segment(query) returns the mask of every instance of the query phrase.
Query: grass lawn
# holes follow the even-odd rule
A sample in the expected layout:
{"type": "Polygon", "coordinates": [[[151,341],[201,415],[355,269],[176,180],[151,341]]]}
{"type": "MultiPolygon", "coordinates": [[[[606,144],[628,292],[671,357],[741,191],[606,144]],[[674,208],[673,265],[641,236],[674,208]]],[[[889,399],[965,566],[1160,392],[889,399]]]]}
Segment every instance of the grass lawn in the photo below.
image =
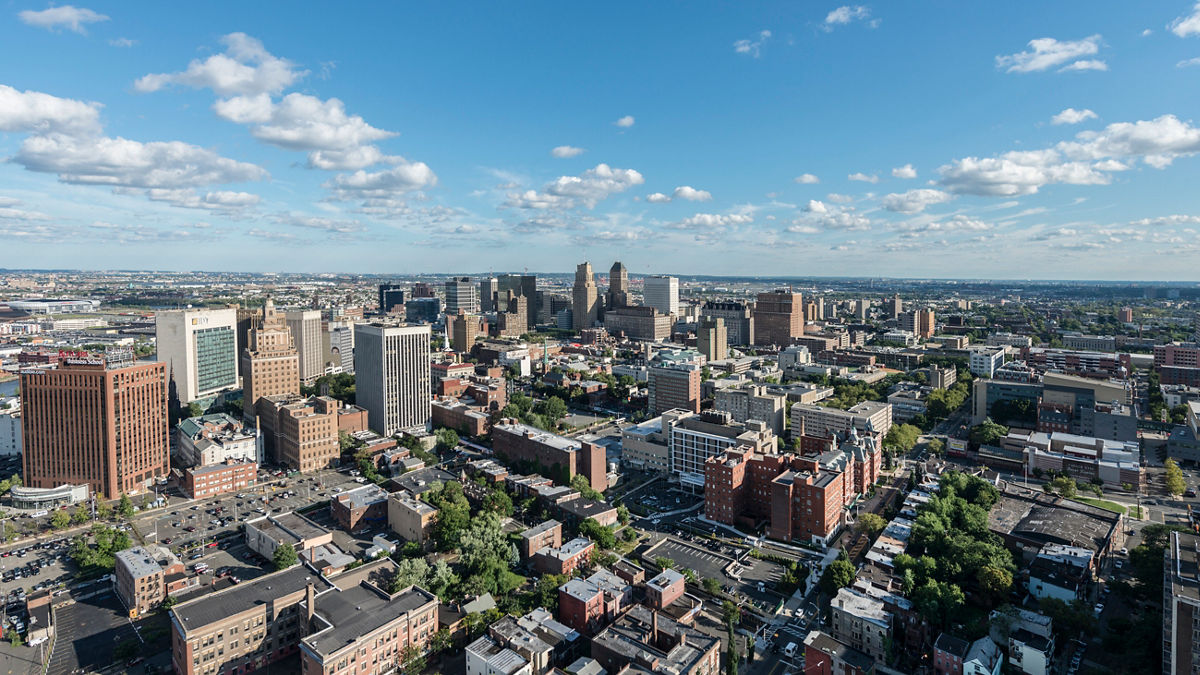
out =
{"type": "Polygon", "coordinates": [[[1127,511],[1126,507],[1110,501],[1092,498],[1076,497],[1073,500],[1091,505],[1106,510],[1124,515],[1127,511]]]}

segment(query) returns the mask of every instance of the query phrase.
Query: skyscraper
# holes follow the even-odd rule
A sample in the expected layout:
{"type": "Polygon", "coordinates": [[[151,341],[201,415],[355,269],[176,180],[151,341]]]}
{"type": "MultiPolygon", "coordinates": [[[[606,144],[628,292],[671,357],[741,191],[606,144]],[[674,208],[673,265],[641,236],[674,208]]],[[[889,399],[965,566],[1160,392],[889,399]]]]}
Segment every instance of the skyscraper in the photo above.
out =
{"type": "Polygon", "coordinates": [[[754,310],[754,345],[772,345],[785,346],[791,344],[792,339],[803,336],[804,323],[802,294],[786,289],[779,289],[769,292],[759,293],[754,310]]]}
{"type": "Polygon", "coordinates": [[[302,383],[311,384],[324,373],[324,339],[322,333],[322,319],[320,310],[298,310],[285,313],[286,322],[291,334],[292,340],[299,357],[299,376],[302,383]]]}
{"type": "Polygon", "coordinates": [[[606,308],[609,309],[624,307],[628,305],[628,273],[626,268],[621,262],[617,261],[612,265],[609,275],[609,287],[606,300],[606,308]]]}
{"type": "Polygon", "coordinates": [[[24,445],[23,480],[30,487],[53,488],[68,484],[87,484],[93,493],[102,493],[108,498],[141,492],[169,473],[167,394],[167,365],[162,362],[138,362],[131,359],[91,357],[65,359],[57,369],[28,371],[21,376],[24,445]]]}
{"type": "Polygon", "coordinates": [[[749,345],[754,344],[754,324],[751,310],[746,303],[739,301],[707,301],[703,306],[701,312],[702,317],[719,318],[724,319],[728,338],[728,344],[737,345],[749,345]]]}
{"type": "Polygon", "coordinates": [[[252,319],[247,348],[242,356],[243,372],[243,416],[248,422],[255,419],[257,401],[266,396],[300,393],[300,367],[299,356],[293,342],[291,332],[283,315],[276,311],[272,300],[268,298],[265,303],[261,315],[252,319]]]}
{"type": "Polygon", "coordinates": [[[368,410],[368,423],[371,429],[384,435],[392,435],[400,431],[427,430],[431,416],[430,325],[392,325],[381,323],[355,325],[356,404],[368,410]]]}
{"type": "Polygon", "coordinates": [[[378,301],[380,314],[388,314],[395,306],[403,306],[406,299],[406,295],[402,286],[398,284],[380,284],[378,293],[379,295],[378,301]]]}
{"type": "Polygon", "coordinates": [[[717,317],[702,317],[697,330],[697,349],[709,362],[728,358],[728,346],[727,331],[724,319],[717,317]]]}
{"type": "Polygon", "coordinates": [[[445,311],[448,316],[453,316],[461,310],[469,314],[479,312],[478,288],[469,277],[458,277],[445,281],[445,311]]]}
{"type": "Polygon", "coordinates": [[[897,293],[890,299],[888,307],[889,311],[889,318],[898,318],[903,312],[903,303],[899,294],[897,293]]]}
{"type": "Polygon", "coordinates": [[[159,312],[156,316],[156,360],[164,362],[168,371],[174,372],[180,400],[184,404],[213,396],[222,391],[237,387],[237,309],[224,309],[190,309],[159,312]]]}
{"type": "Polygon", "coordinates": [[[644,304],[656,308],[660,313],[668,315],[678,315],[679,309],[678,278],[670,276],[655,275],[644,278],[644,304]]]}
{"type": "Polygon", "coordinates": [[[474,344],[479,330],[479,317],[460,310],[460,311],[448,319],[452,325],[450,330],[451,338],[451,345],[454,350],[461,353],[469,352],[474,344]]]}
{"type": "Polygon", "coordinates": [[[494,311],[504,311],[508,309],[505,303],[508,291],[512,291],[515,296],[524,297],[526,301],[526,311],[531,324],[535,323],[539,309],[538,304],[537,279],[535,275],[504,274],[499,277],[496,292],[497,299],[494,311]]]}
{"type": "Polygon", "coordinates": [[[595,326],[598,316],[598,292],[590,262],[585,262],[578,265],[573,289],[573,330],[580,330],[595,326]]]}
{"type": "Polygon", "coordinates": [[[496,311],[495,296],[498,290],[498,279],[492,277],[490,278],[482,279],[479,284],[479,291],[480,311],[487,313],[496,311]]]}

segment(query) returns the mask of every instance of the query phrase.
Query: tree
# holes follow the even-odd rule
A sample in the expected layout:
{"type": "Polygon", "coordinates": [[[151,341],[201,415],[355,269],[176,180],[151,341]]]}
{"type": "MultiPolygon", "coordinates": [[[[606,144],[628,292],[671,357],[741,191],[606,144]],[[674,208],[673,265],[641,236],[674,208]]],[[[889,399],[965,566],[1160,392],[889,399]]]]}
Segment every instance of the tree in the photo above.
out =
{"type": "Polygon", "coordinates": [[[884,444],[900,448],[904,453],[912,450],[921,434],[921,428],[907,424],[893,425],[885,437],[884,444]]]}
{"type": "Polygon", "coordinates": [[[168,595],[161,603],[161,607],[163,610],[167,610],[175,606],[178,602],[177,598],[168,595]]]}
{"type": "Polygon", "coordinates": [[[88,519],[88,511],[84,505],[78,505],[73,512],[71,518],[71,522],[74,524],[84,524],[88,519]]]}
{"type": "Polygon", "coordinates": [[[596,500],[603,500],[603,494],[592,487],[587,477],[577,473],[570,477],[570,487],[578,492],[585,498],[596,500]]]}
{"type": "Polygon", "coordinates": [[[672,569],[674,568],[676,563],[672,559],[661,556],[654,558],[654,564],[660,568],[661,570],[672,569]]]}
{"type": "Polygon", "coordinates": [[[869,512],[860,515],[854,529],[861,533],[865,533],[873,539],[876,536],[886,527],[887,523],[882,517],[874,513],[869,512]]]}
{"type": "Polygon", "coordinates": [[[289,542],[285,542],[276,548],[273,555],[273,563],[276,570],[284,570],[299,563],[299,559],[296,551],[293,545],[289,542]]]}
{"type": "Polygon", "coordinates": [[[447,428],[437,429],[435,433],[438,449],[444,452],[452,449],[458,446],[459,442],[459,436],[455,430],[447,428]]]}
{"type": "Polygon", "coordinates": [[[737,675],[738,671],[738,654],[736,648],[736,643],[733,630],[733,623],[728,626],[726,662],[726,671],[727,675],[737,675]]]}
{"type": "Polygon", "coordinates": [[[856,573],[855,567],[848,559],[838,558],[831,563],[825,570],[819,582],[821,591],[829,595],[837,594],[838,589],[849,586],[853,583],[856,573]]]}
{"type": "Polygon", "coordinates": [[[941,456],[945,450],[945,443],[941,440],[936,438],[929,441],[927,445],[927,448],[930,454],[936,456],[941,456]]]}
{"type": "Polygon", "coordinates": [[[1173,496],[1177,496],[1183,494],[1186,489],[1182,471],[1175,460],[1168,458],[1164,463],[1166,471],[1166,488],[1168,493],[1173,496]]]}
{"type": "Polygon", "coordinates": [[[600,524],[594,519],[589,517],[580,523],[579,530],[580,535],[588,538],[595,542],[598,547],[604,550],[612,549],[615,544],[615,536],[612,530],[600,524]]]}
{"type": "Polygon", "coordinates": [[[949,624],[957,614],[965,602],[965,597],[960,587],[956,585],[944,582],[929,581],[914,591],[912,599],[917,610],[926,620],[936,627],[943,627],[949,624]]]}
{"type": "Polygon", "coordinates": [[[123,518],[127,519],[133,516],[134,511],[134,507],[130,499],[127,494],[122,493],[118,504],[117,511],[123,518]]]}
{"type": "Polygon", "coordinates": [[[68,526],[70,522],[70,515],[65,510],[57,509],[52,516],[50,523],[52,528],[56,530],[60,530],[68,526]]]}
{"type": "Polygon", "coordinates": [[[1074,479],[1066,476],[1059,476],[1050,481],[1049,485],[1060,493],[1063,497],[1072,498],[1076,496],[1077,492],[1077,485],[1074,479]]]}
{"type": "Polygon", "coordinates": [[[718,595],[721,590],[721,586],[717,579],[710,577],[704,577],[701,584],[705,592],[709,593],[711,595],[718,595]]]}
{"type": "Polygon", "coordinates": [[[435,653],[443,651],[449,648],[452,643],[452,638],[449,630],[444,628],[439,630],[430,638],[430,650],[435,653]]]}
{"type": "Polygon", "coordinates": [[[742,614],[741,613],[741,607],[729,600],[725,600],[722,605],[722,614],[725,624],[731,629],[740,623],[742,614]]]}
{"type": "Polygon", "coordinates": [[[539,403],[535,407],[535,412],[542,416],[552,426],[556,426],[560,420],[564,418],[568,413],[568,409],[566,404],[560,397],[553,396],[539,403]]]}
{"type": "Polygon", "coordinates": [[[970,431],[970,440],[975,446],[986,445],[995,445],[1008,434],[1008,427],[996,423],[989,417],[982,423],[973,427],[970,431]]]}
{"type": "Polygon", "coordinates": [[[429,575],[429,567],[423,558],[403,559],[397,563],[395,571],[388,581],[388,592],[394,594],[414,585],[423,584],[429,575]]]}
{"type": "Polygon", "coordinates": [[[623,526],[627,525],[630,520],[630,513],[628,509],[623,504],[619,506],[618,505],[617,510],[618,522],[623,526]]]}
{"type": "Polygon", "coordinates": [[[501,489],[496,488],[490,491],[488,495],[482,501],[481,506],[484,510],[492,512],[504,517],[512,516],[514,509],[511,497],[501,489]]]}
{"type": "Polygon", "coordinates": [[[977,574],[977,579],[981,590],[995,601],[1001,600],[1006,597],[1013,583],[1012,573],[1005,569],[989,566],[985,566],[980,568],[977,574]]]}

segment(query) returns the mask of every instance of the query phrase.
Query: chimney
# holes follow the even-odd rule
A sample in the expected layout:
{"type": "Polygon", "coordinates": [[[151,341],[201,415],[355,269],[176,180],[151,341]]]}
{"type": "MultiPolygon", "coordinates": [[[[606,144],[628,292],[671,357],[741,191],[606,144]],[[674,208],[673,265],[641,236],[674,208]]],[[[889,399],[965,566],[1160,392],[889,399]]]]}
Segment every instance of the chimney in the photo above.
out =
{"type": "Polygon", "coordinates": [[[658,612],[656,609],[652,609],[651,636],[649,643],[653,646],[657,646],[658,642],[658,612]]]}
{"type": "Polygon", "coordinates": [[[307,620],[311,625],[315,610],[315,591],[314,584],[310,581],[307,585],[306,590],[307,620]]]}

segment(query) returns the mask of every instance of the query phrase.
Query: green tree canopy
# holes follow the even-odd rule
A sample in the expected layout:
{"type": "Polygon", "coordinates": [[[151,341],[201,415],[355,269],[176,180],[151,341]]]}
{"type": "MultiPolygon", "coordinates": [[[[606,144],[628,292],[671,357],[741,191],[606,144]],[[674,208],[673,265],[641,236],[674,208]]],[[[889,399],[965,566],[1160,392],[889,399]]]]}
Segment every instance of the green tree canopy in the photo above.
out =
{"type": "Polygon", "coordinates": [[[298,555],[293,545],[289,542],[285,542],[276,548],[273,555],[273,564],[276,570],[284,570],[299,563],[298,555]]]}
{"type": "Polygon", "coordinates": [[[1186,485],[1183,476],[1182,471],[1175,460],[1168,458],[1164,463],[1166,471],[1165,479],[1167,492],[1174,497],[1183,494],[1186,490],[1186,485]]]}
{"type": "Polygon", "coordinates": [[[849,586],[853,583],[856,573],[855,567],[848,559],[838,558],[831,563],[825,570],[819,582],[821,590],[828,595],[833,595],[837,593],[838,589],[849,586]]]}
{"type": "Polygon", "coordinates": [[[970,430],[970,440],[975,446],[986,445],[995,445],[1008,434],[1009,428],[996,423],[987,417],[981,424],[977,425],[970,430]]]}

